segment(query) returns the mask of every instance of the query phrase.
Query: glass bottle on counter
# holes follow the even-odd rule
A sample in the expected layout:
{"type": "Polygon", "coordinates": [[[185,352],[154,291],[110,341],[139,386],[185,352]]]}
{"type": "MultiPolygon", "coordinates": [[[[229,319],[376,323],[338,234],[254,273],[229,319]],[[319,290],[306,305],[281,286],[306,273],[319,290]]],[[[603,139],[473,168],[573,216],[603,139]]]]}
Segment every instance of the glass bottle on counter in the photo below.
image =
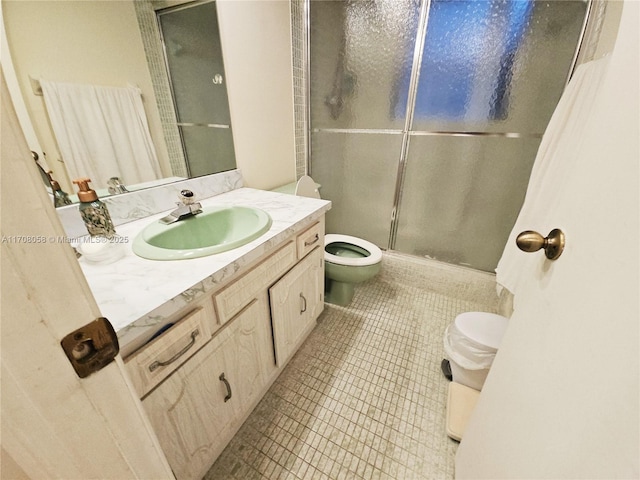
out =
{"type": "Polygon", "coordinates": [[[73,181],[78,187],[79,210],[88,232],[92,236],[103,236],[107,238],[113,237],[116,233],[115,228],[106,205],[99,199],[97,193],[93,190],[88,185],[91,180],[87,178],[80,178],[73,181]]]}

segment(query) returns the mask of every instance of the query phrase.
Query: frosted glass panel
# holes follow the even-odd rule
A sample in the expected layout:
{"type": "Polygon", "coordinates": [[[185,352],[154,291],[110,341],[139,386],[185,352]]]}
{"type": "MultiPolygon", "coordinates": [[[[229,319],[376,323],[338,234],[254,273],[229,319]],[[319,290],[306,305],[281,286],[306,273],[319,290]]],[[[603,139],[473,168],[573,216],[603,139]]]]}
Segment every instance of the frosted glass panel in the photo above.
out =
{"type": "MultiPolygon", "coordinates": [[[[565,85],[581,32],[587,5],[585,1],[572,1],[432,0],[420,73],[412,130],[426,131],[497,132],[518,132],[543,133],[565,85]]],[[[405,108],[406,96],[400,94],[397,109],[401,113],[405,108]]],[[[411,74],[408,69],[403,76],[411,74]]]]}
{"type": "Polygon", "coordinates": [[[502,253],[507,239],[522,204],[531,170],[540,139],[526,139],[483,137],[411,136],[396,243],[396,250],[487,271],[493,271],[502,253]]]}
{"type": "Polygon", "coordinates": [[[334,203],[327,217],[327,232],[360,236],[382,247],[490,271],[494,269],[520,209],[540,139],[565,86],[579,42],[588,2],[580,0],[544,1],[522,0],[370,0],[333,1],[311,0],[311,174],[322,186],[321,194],[334,203]],[[429,8],[420,69],[413,104],[407,106],[420,9],[429,8]],[[394,235],[390,242],[398,166],[405,166],[394,235]],[[409,113],[412,117],[406,161],[401,163],[403,130],[409,113]],[[519,133],[515,136],[459,135],[454,134],[456,133],[519,133]],[[371,132],[380,128],[397,134],[371,132]]]}
{"type": "Polygon", "coordinates": [[[230,124],[230,118],[222,53],[220,43],[216,8],[215,3],[211,2],[158,14],[162,30],[166,57],[169,68],[174,98],[179,122],[186,123],[215,124],[230,124]]]}
{"type": "Polygon", "coordinates": [[[311,108],[313,128],[400,129],[404,127],[404,112],[397,113],[398,102],[406,103],[406,99],[399,99],[398,94],[406,95],[406,85],[403,93],[400,82],[408,81],[402,73],[410,71],[419,15],[418,3],[413,0],[379,0],[374,2],[368,1],[311,1],[311,108]]]}
{"type": "Polygon", "coordinates": [[[184,141],[185,150],[185,154],[188,159],[191,177],[206,175],[216,172],[228,171],[236,168],[234,148],[232,134],[230,129],[222,129],[199,126],[192,126],[188,127],[179,127],[184,141]]]}
{"type": "Polygon", "coordinates": [[[230,114],[216,8],[215,2],[208,2],[167,9],[158,12],[158,19],[162,32],[166,62],[168,67],[173,99],[186,160],[190,177],[212,174],[236,168],[235,153],[232,136],[230,114]],[[224,125],[230,128],[207,127],[207,125],[224,125]]]}
{"type": "Polygon", "coordinates": [[[326,214],[326,232],[331,233],[339,233],[361,237],[385,249],[388,243],[398,158],[401,145],[402,135],[321,133],[312,134],[312,146],[314,154],[313,179],[322,186],[320,192],[323,198],[332,201],[332,209],[326,214]]]}

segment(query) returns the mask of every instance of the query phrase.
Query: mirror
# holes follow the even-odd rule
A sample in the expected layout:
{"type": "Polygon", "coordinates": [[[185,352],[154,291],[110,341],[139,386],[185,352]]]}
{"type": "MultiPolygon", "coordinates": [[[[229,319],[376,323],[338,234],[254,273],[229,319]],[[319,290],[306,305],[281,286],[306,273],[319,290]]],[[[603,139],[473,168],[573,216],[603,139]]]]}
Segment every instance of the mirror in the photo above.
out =
{"type": "MultiPolygon", "coordinates": [[[[56,123],[48,111],[43,96],[35,93],[43,81],[102,87],[133,87],[140,92],[149,135],[157,164],[156,173],[147,172],[140,159],[130,165],[141,172],[137,179],[124,168],[103,169],[102,179],[93,183],[93,188],[102,196],[150,187],[173,181],[234,169],[236,165],[221,45],[215,1],[154,0],[77,2],[73,0],[41,1],[5,0],[2,4],[4,26],[18,84],[38,145],[32,149],[40,152],[39,165],[46,183],[48,169],[63,191],[73,194],[72,179],[89,175],[61,154],[65,142],[56,140],[54,129],[56,123]]],[[[81,161],[92,162],[105,151],[101,146],[88,149],[81,161]]]]}

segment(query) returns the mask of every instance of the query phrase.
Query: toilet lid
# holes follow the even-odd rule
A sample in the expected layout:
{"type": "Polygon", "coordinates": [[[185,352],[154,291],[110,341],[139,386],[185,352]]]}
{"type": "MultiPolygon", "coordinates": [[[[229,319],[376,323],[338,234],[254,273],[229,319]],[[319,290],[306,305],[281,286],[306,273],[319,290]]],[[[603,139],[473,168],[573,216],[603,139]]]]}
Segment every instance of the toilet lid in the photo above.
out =
{"type": "Polygon", "coordinates": [[[367,266],[379,263],[382,259],[382,252],[379,247],[372,243],[360,238],[346,235],[334,234],[327,234],[325,237],[325,246],[324,257],[325,261],[339,265],[354,266],[367,266]],[[326,247],[332,243],[342,243],[354,245],[369,252],[370,256],[355,258],[334,255],[326,251],[326,247]]]}
{"type": "Polygon", "coordinates": [[[460,332],[477,343],[484,345],[497,350],[500,344],[507,327],[508,319],[502,316],[495,314],[483,312],[466,312],[457,316],[455,320],[455,325],[460,332]]]}
{"type": "Polygon", "coordinates": [[[321,197],[318,190],[317,186],[315,182],[310,176],[304,175],[298,181],[296,186],[295,195],[300,196],[313,198],[320,199],[321,197]]]}

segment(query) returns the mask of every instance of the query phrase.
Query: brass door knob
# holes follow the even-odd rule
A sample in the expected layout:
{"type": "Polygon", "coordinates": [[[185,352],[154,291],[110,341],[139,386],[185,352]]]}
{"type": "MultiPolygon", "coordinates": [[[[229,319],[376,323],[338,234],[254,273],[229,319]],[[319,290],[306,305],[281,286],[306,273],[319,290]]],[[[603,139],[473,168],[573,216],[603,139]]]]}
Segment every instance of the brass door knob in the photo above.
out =
{"type": "Polygon", "coordinates": [[[565,244],[565,237],[563,232],[559,229],[553,229],[547,237],[543,237],[540,233],[529,230],[523,232],[518,235],[516,241],[518,248],[526,252],[534,252],[544,248],[546,258],[551,260],[555,260],[562,254],[565,244]]]}

